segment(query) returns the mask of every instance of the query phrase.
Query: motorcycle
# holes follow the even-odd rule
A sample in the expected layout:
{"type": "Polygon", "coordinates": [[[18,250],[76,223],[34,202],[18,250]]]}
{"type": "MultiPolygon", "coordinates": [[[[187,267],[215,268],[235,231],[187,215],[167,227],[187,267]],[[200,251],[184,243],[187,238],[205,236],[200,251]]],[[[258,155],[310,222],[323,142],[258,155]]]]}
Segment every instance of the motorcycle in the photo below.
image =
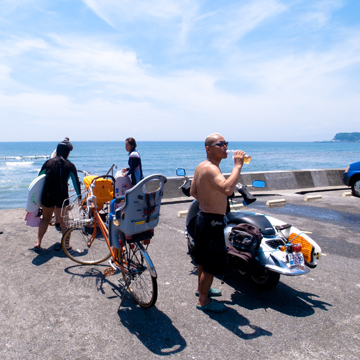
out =
{"type": "MultiPolygon", "coordinates": [[[[304,275],[317,266],[321,255],[321,247],[306,234],[295,227],[271,216],[247,211],[230,211],[228,206],[227,218],[228,222],[224,229],[224,236],[229,265],[243,275],[249,276],[252,283],[257,287],[263,290],[273,289],[278,283],[281,275],[294,276],[304,275]]],[[[194,199],[188,210],[184,235],[187,240],[190,256],[194,253],[194,241],[196,216],[199,209],[199,202],[194,199]]],[[[245,206],[249,205],[257,199],[248,192],[247,186],[238,183],[235,188],[241,195],[245,206]]],[[[187,178],[185,169],[177,168],[176,175],[184,177],[184,183],[179,187],[186,196],[190,196],[191,179],[187,178]]],[[[254,180],[251,186],[255,188],[265,188],[265,182],[260,180],[254,180]]]]}

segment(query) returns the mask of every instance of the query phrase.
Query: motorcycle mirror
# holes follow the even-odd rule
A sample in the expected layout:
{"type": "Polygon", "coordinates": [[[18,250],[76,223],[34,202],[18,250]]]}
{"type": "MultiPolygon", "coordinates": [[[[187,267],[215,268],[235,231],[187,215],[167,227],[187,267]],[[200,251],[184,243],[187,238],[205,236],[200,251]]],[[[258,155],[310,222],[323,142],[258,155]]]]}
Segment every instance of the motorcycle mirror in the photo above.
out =
{"type": "Polygon", "coordinates": [[[260,188],[264,188],[266,185],[265,181],[258,180],[255,180],[252,182],[252,186],[255,187],[260,188]]]}
{"type": "Polygon", "coordinates": [[[186,172],[185,169],[181,168],[177,168],[176,171],[176,175],[179,176],[186,176],[186,172]]]}

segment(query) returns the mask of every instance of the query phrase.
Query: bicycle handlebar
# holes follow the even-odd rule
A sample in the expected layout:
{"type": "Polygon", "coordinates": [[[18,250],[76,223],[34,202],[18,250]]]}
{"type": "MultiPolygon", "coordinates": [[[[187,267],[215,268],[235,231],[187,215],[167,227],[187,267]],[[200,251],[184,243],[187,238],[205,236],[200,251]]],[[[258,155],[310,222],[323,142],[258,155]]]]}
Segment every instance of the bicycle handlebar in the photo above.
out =
{"type": "MultiPolygon", "coordinates": [[[[110,168],[106,174],[106,176],[110,174],[110,173],[113,169],[113,168],[117,169],[117,166],[115,162],[110,168]]],[[[77,171],[85,175],[85,176],[89,176],[92,174],[84,170],[80,170],[78,169],[77,171]]],[[[104,177],[103,175],[102,177],[104,177]]]]}
{"type": "Polygon", "coordinates": [[[113,170],[114,166],[117,170],[117,165],[114,163],[110,168],[106,175],[110,175],[108,174],[113,170]]]}
{"type": "Polygon", "coordinates": [[[92,174],[90,173],[89,173],[83,170],[76,170],[81,173],[82,173],[86,176],[88,176],[92,174]]]}

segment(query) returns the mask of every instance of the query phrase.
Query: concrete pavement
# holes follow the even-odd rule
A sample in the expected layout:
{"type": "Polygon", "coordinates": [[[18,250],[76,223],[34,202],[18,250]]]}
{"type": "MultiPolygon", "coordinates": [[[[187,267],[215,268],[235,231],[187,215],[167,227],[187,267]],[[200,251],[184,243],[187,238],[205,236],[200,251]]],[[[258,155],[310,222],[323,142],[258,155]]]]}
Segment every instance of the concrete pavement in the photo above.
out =
{"type": "Polygon", "coordinates": [[[4,232],[0,237],[1,270],[0,291],[0,359],[157,359],[161,358],[184,359],[358,359],[360,355],[360,311],[359,307],[360,277],[359,198],[341,196],[345,189],[331,191],[321,191],[322,200],[304,202],[304,195],[288,190],[275,193],[263,192],[249,209],[270,214],[309,232],[320,245],[324,254],[318,267],[305,276],[293,278],[282,277],[278,286],[270,292],[262,292],[255,289],[247,279],[233,273],[223,285],[217,278],[214,285],[223,291],[222,299],[229,309],[223,314],[206,314],[195,308],[196,268],[188,254],[183,232],[185,219],[176,217],[178,212],[187,209],[189,203],[170,201],[161,208],[161,219],[149,250],[158,274],[159,296],[155,307],[147,310],[138,307],[130,296],[126,295],[123,311],[117,311],[122,291],[121,274],[104,278],[102,271],[108,265],[92,266],[81,266],[74,263],[61,252],[54,251],[54,246],[60,239],[60,234],[51,226],[43,241],[44,252],[37,253],[31,250],[35,243],[37,229],[26,227],[23,220],[25,209],[0,210],[0,229],[4,232]],[[266,202],[279,197],[286,198],[286,206],[281,208],[266,208],[266,202]]]}

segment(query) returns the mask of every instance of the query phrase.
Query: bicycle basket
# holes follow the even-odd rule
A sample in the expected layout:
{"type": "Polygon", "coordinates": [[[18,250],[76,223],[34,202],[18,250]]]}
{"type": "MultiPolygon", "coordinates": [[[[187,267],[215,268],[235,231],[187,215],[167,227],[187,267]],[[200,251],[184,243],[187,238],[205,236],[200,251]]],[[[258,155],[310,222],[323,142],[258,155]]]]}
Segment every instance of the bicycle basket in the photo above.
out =
{"type": "MultiPolygon", "coordinates": [[[[79,206],[78,195],[75,193],[68,198],[64,200],[63,205],[61,211],[61,216],[67,228],[75,226],[80,226],[88,223],[92,221],[86,209],[86,202],[82,201],[79,206]]],[[[81,193],[82,200],[86,198],[88,191],[86,190],[81,193]]]]}

